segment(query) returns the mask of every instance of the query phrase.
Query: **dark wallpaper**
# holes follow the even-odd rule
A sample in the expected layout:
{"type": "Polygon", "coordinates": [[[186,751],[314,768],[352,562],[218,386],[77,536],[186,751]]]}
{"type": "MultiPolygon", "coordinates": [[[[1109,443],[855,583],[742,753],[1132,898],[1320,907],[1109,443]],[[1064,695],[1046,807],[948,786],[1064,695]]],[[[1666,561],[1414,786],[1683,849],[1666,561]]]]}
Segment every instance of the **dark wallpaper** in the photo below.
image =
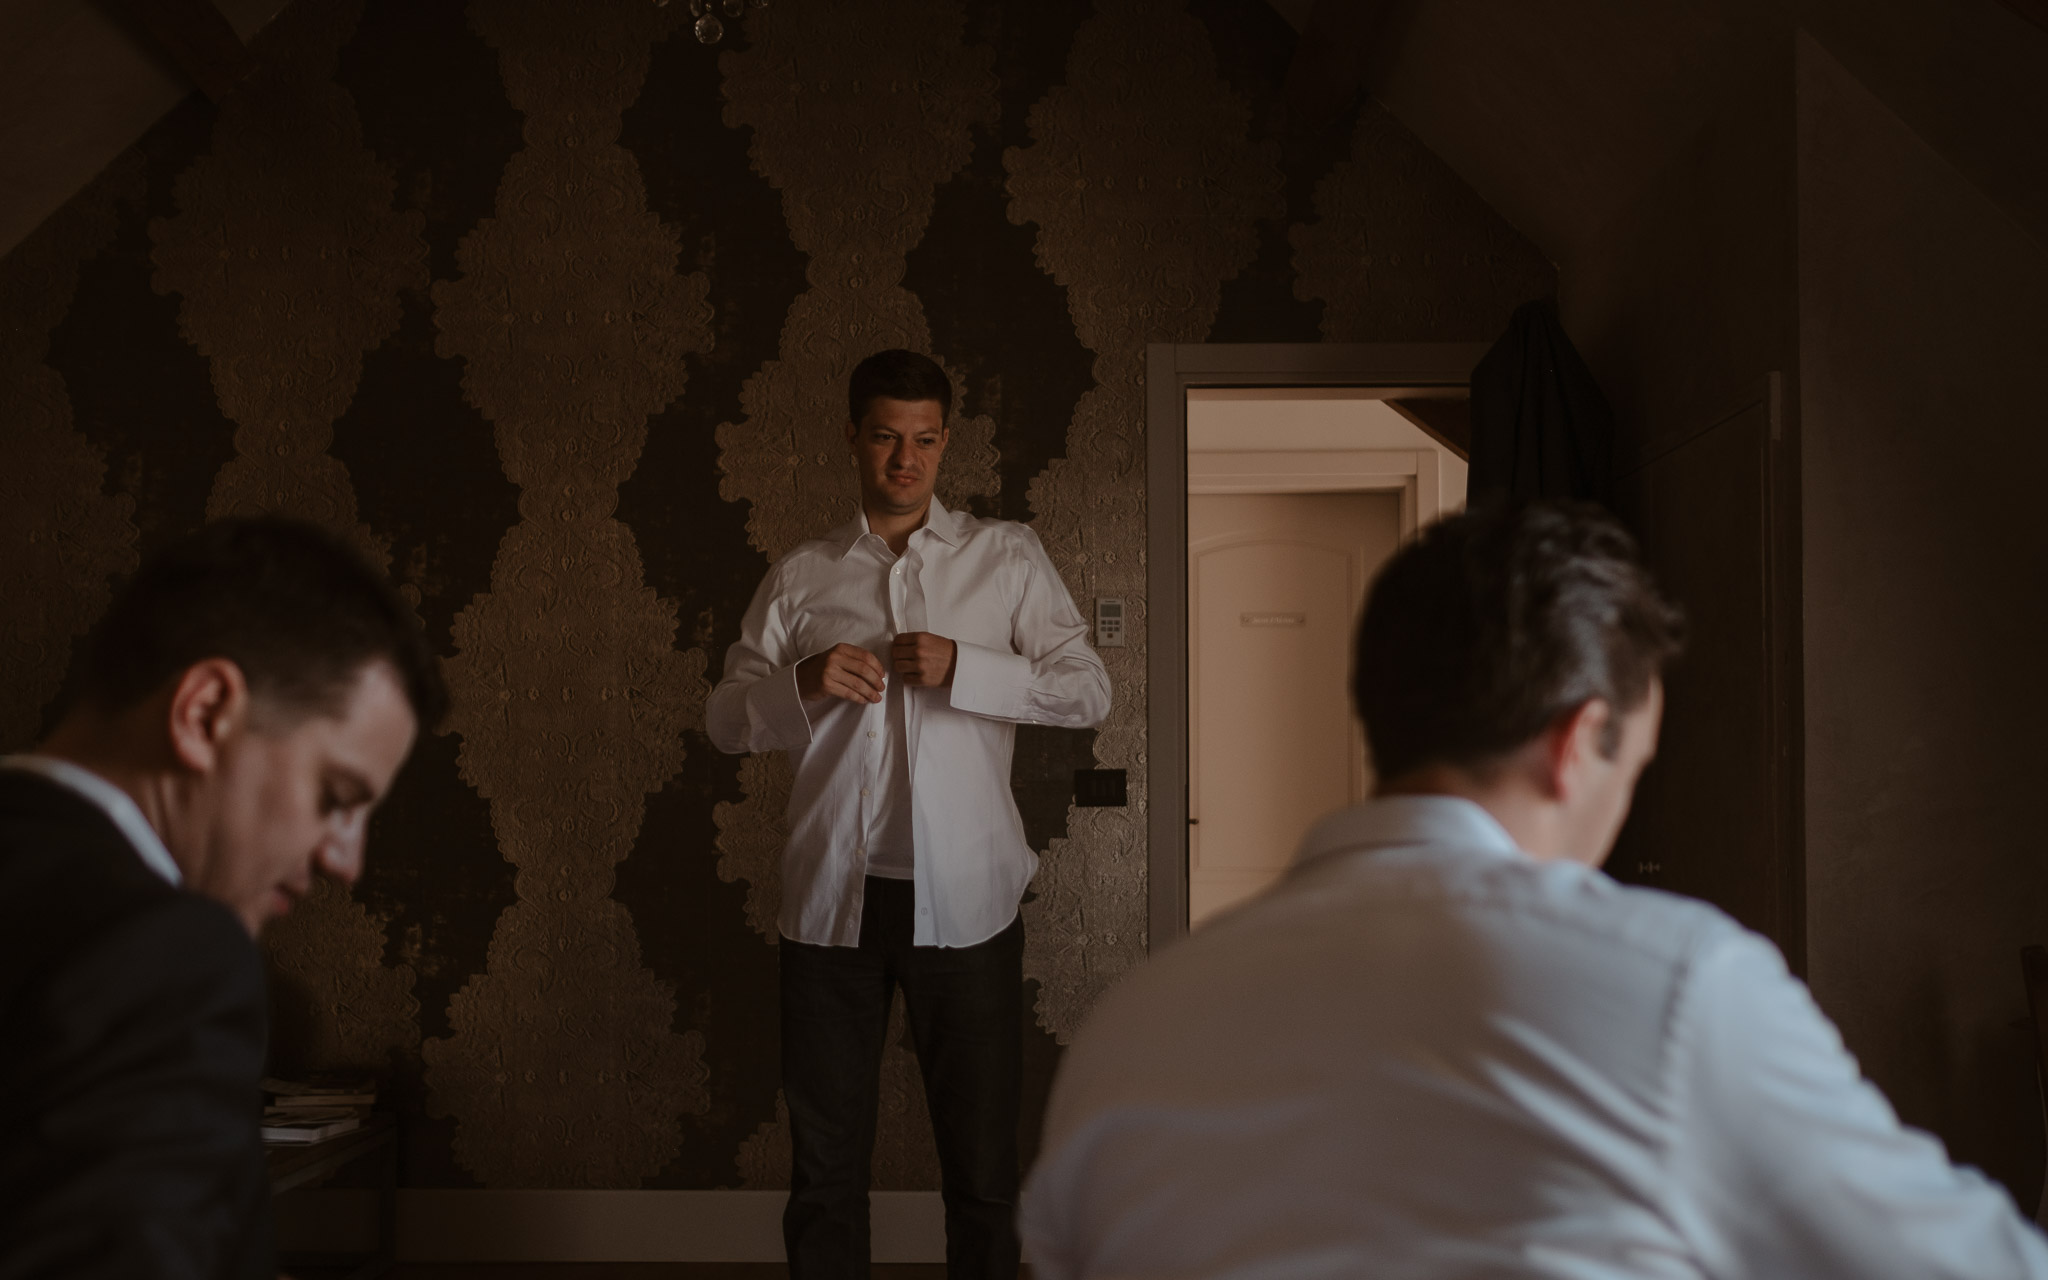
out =
{"type": "MultiPolygon", "coordinates": [[[[776,1073],[775,951],[764,928],[780,799],[774,764],[720,756],[699,731],[702,699],[771,556],[846,517],[810,456],[838,431],[833,401],[851,361],[880,345],[920,345],[942,360],[962,393],[946,494],[982,514],[1036,522],[1076,596],[1124,593],[1142,611],[1142,363],[1144,341],[1491,340],[1515,304],[1552,287],[1550,267],[1374,104],[1325,134],[1291,134],[1279,93],[1293,32],[1257,0],[835,3],[777,0],[707,48],[689,36],[683,4],[298,0],[256,42],[261,71],[219,109],[195,99],[177,109],[0,265],[0,424],[12,478],[0,483],[0,579],[19,606],[0,644],[0,748],[25,746],[55,704],[73,649],[120,577],[163,541],[224,510],[286,509],[346,530],[402,584],[456,680],[449,731],[425,737],[373,827],[368,870],[352,895],[320,894],[272,933],[276,1069],[372,1064],[404,1118],[403,1183],[412,1186],[774,1186],[788,1168],[776,1073]]],[[[1014,783],[1031,841],[1047,858],[1028,919],[1027,1156],[1060,1047],[1096,991],[1143,953],[1143,654],[1117,657],[1118,709],[1099,733],[1020,729],[1014,783]],[[1069,808],[1073,769],[1130,767],[1129,812],[1069,808]]],[[[886,1067],[878,1187],[937,1186],[912,1058],[898,1042],[886,1067]]]]}

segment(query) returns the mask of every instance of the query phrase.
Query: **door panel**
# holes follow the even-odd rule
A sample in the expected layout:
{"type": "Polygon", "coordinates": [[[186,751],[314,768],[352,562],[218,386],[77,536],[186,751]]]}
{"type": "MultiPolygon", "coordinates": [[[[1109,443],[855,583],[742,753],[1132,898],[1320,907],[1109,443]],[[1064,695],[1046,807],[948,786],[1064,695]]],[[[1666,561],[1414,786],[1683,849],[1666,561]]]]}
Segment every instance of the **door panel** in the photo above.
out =
{"type": "Polygon", "coordinates": [[[1367,788],[1366,757],[1347,687],[1353,628],[1370,577],[1399,544],[1400,507],[1397,493],[1191,495],[1189,499],[1190,699],[1190,919],[1192,924],[1262,889],[1286,870],[1306,829],[1321,815],[1363,797],[1367,788]]]}
{"type": "Polygon", "coordinates": [[[1645,555],[1661,586],[1688,614],[1688,648],[1666,674],[1666,702],[1659,753],[1639,782],[1631,815],[1606,869],[1618,879],[1663,888],[1711,901],[1751,928],[1785,942],[1788,924],[1774,814],[1772,682],[1768,602],[1767,419],[1760,407],[1733,418],[1656,459],[1627,479],[1622,493],[1624,513],[1642,536],[1645,555]]]}

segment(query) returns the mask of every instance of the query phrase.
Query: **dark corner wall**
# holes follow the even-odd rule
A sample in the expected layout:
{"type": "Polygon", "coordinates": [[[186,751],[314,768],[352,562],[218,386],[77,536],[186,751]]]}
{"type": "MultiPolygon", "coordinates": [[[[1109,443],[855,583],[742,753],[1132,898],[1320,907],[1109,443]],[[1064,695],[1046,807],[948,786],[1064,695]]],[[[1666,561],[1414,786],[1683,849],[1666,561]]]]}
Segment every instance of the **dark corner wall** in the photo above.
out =
{"type": "Polygon", "coordinates": [[[1560,259],[1565,316],[1628,427],[1623,498],[1658,569],[1689,609],[1696,635],[1670,679],[1666,739],[1611,868],[1619,876],[1704,896],[1777,939],[1901,1116],[2006,1184],[2030,1212],[2043,1182],[2042,1122],[2017,952],[2048,939],[2048,844],[2038,831],[2038,778],[2047,771],[2048,527],[2034,517],[2048,453],[2048,412],[2037,386],[2048,341],[2048,98],[2048,33],[1994,3],[1810,0],[1798,6],[1734,4],[1724,92],[1632,212],[1560,259]]]}
{"type": "MultiPolygon", "coordinates": [[[[0,264],[0,587],[0,750],[31,743],[57,701],[76,643],[141,556],[214,514],[281,510],[343,529],[402,584],[449,669],[457,706],[444,732],[425,737],[373,828],[369,869],[353,894],[316,894],[267,938],[275,997],[274,1068],[374,1065],[404,1118],[403,1182],[411,1187],[777,1187],[789,1161],[775,1069],[775,864],[786,775],[778,759],[721,757],[699,732],[702,701],[770,558],[851,513],[838,436],[845,372],[870,349],[905,344],[941,358],[962,392],[945,473],[945,500],[1037,526],[1076,595],[1143,596],[1142,354],[1148,341],[1491,340],[1515,304],[1554,287],[1552,266],[1386,114],[1370,104],[1326,134],[1291,135],[1279,99],[1293,33],[1259,0],[775,4],[702,47],[681,4],[298,0],[257,42],[261,71],[218,109],[194,98],[177,109],[0,264]]],[[[1058,1050],[1102,987],[1144,953],[1143,652],[1116,656],[1117,708],[1099,733],[1020,732],[1015,787],[1043,867],[1027,906],[1028,1152],[1058,1050]],[[1070,809],[1071,770],[1097,763],[1131,769],[1132,809],[1070,809]]],[[[898,1036],[887,1054],[878,1187],[937,1186],[914,1061],[898,1036]]]]}
{"type": "MultiPolygon", "coordinates": [[[[2040,387],[2048,345],[2048,220],[2018,201],[2001,201],[1928,140],[1940,128],[1910,124],[1820,39],[1803,33],[1798,44],[1799,308],[1805,472],[1807,878],[1810,981],[1851,1046],[1907,1119],[1941,1134],[1956,1155],[2006,1181],[2029,1211],[2042,1183],[2042,1117],[2017,954],[2023,945],[2048,942],[2048,842],[2038,812],[2048,754],[2048,528],[2039,517],[2048,462],[2048,406],[2040,387]]],[[[2048,79],[2048,33],[2012,22],[2011,44],[2033,50],[2036,92],[2048,79]]],[[[2037,182],[2042,150],[2026,150],[2037,182]]]]}

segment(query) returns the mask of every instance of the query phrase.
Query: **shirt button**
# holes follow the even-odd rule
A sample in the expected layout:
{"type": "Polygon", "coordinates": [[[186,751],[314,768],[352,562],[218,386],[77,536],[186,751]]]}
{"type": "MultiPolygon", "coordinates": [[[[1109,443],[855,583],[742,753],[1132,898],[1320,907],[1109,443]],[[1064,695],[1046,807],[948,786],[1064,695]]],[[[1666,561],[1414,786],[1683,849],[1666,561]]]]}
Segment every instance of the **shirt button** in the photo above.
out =
{"type": "Polygon", "coordinates": [[[856,848],[855,852],[857,856],[865,856],[865,848],[863,846],[856,848]]]}
{"type": "Polygon", "coordinates": [[[868,797],[870,793],[869,789],[863,788],[860,793],[863,798],[868,797]]]}
{"type": "Polygon", "coordinates": [[[929,908],[920,908],[919,914],[923,916],[928,916],[930,913],[929,908]]]}
{"type": "Polygon", "coordinates": [[[878,736],[875,730],[869,730],[866,734],[867,738],[874,739],[878,736]]]}

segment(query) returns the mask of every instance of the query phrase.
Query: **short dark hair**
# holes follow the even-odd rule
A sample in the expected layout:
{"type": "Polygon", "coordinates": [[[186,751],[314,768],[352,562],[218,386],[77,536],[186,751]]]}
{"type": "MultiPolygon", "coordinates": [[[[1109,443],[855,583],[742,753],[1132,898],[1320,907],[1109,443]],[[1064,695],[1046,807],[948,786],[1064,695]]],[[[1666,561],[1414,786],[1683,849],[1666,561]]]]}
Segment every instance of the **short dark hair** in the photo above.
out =
{"type": "Polygon", "coordinates": [[[434,728],[447,708],[447,693],[438,665],[409,609],[381,574],[338,537],[303,520],[263,517],[216,520],[164,547],[120,590],[88,643],[77,699],[90,707],[119,712],[140,703],[194,664],[212,658],[227,658],[241,669],[252,692],[296,709],[332,711],[366,665],[382,659],[394,669],[423,730],[434,728]]]}
{"type": "Polygon", "coordinates": [[[942,424],[949,419],[953,396],[953,384],[938,363],[926,355],[903,349],[889,349],[871,355],[860,362],[851,373],[848,387],[849,421],[858,426],[875,399],[885,398],[907,401],[935,401],[940,405],[942,424]]]}
{"type": "MultiPolygon", "coordinates": [[[[1536,502],[1492,504],[1437,522],[1387,563],[1371,588],[1357,636],[1353,688],[1377,774],[1386,780],[1427,765],[1481,766],[1538,737],[1556,718],[1597,697],[1624,714],[1641,705],[1655,679],[1683,645],[1681,612],[1659,593],[1629,534],[1610,516],[1590,505],[1536,502]]],[[[1600,749],[1611,755],[1619,746],[1619,724],[1612,722],[1600,749]]]]}

